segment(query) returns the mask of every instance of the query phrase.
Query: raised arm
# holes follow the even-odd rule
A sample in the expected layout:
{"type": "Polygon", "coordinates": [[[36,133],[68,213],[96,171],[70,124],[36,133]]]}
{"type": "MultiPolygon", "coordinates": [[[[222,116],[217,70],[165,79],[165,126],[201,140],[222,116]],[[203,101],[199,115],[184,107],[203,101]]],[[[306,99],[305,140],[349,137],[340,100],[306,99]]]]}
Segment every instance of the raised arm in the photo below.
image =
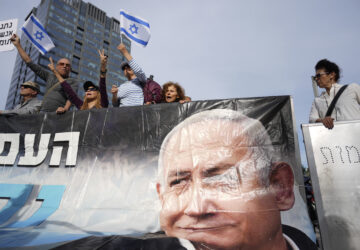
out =
{"type": "Polygon", "coordinates": [[[31,58],[29,56],[22,47],[20,42],[20,38],[15,34],[13,34],[13,35],[10,39],[16,49],[17,49],[20,56],[27,65],[33,72],[41,78],[46,81],[49,76],[49,73],[40,66],[32,62],[31,58]]]}
{"type": "Polygon", "coordinates": [[[66,82],[56,69],[55,69],[53,60],[50,56],[49,61],[50,59],[50,63],[48,66],[49,68],[54,74],[57,78],[61,84],[61,86],[64,90],[68,97],[69,97],[70,101],[68,99],[64,107],[59,107],[56,112],[59,113],[63,113],[67,111],[70,107],[72,102],[79,110],[83,104],[83,102],[77,95],[70,85],[66,82]]]}
{"type": "Polygon", "coordinates": [[[144,84],[145,84],[147,80],[146,75],[141,68],[135,61],[131,55],[128,51],[123,43],[120,43],[117,47],[118,51],[119,50],[129,63],[129,65],[138,79],[144,84]]]}
{"type": "Polygon", "coordinates": [[[107,55],[104,54],[104,50],[100,51],[99,49],[98,52],[99,53],[101,66],[100,67],[100,77],[99,84],[101,99],[101,106],[104,108],[108,107],[109,103],[107,94],[106,85],[106,76],[107,68],[106,70],[107,62],[107,55]]]}
{"type": "Polygon", "coordinates": [[[54,63],[52,57],[49,58],[50,64],[48,64],[49,69],[52,71],[58,80],[59,82],[63,82],[64,81],[63,77],[59,74],[54,65],[54,63]]]}
{"type": "Polygon", "coordinates": [[[31,58],[29,56],[22,47],[20,42],[20,38],[15,34],[14,33],[10,39],[13,44],[18,51],[19,54],[22,59],[27,63],[31,62],[31,58]]]}
{"type": "Polygon", "coordinates": [[[122,54],[126,59],[127,61],[131,61],[133,58],[126,48],[124,44],[122,43],[120,43],[117,47],[117,48],[122,54]]]}

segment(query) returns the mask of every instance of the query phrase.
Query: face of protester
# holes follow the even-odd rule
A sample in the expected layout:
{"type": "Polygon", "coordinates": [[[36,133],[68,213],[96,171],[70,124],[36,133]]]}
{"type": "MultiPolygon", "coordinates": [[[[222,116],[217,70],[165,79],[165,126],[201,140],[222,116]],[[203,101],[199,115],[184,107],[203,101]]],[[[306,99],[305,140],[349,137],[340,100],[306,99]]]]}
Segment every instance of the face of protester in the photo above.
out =
{"type": "Polygon", "coordinates": [[[330,73],[327,72],[326,69],[318,69],[315,74],[316,78],[315,79],[317,83],[317,84],[320,88],[331,89],[332,84],[336,83],[335,82],[335,74],[334,72],[330,73]]]}
{"type": "Polygon", "coordinates": [[[21,85],[20,91],[20,95],[24,97],[25,96],[35,96],[37,95],[37,91],[36,91],[28,86],[24,85],[21,85]]]}
{"type": "Polygon", "coordinates": [[[127,66],[124,68],[124,75],[128,80],[132,80],[132,79],[136,78],[136,76],[133,71],[131,67],[127,66]]]}
{"type": "Polygon", "coordinates": [[[91,101],[96,99],[99,94],[99,91],[97,90],[93,87],[89,87],[86,91],[86,94],[85,95],[88,101],[91,101]]]}
{"type": "MultiPolygon", "coordinates": [[[[248,150],[247,138],[242,135],[233,136],[235,131],[243,131],[236,123],[215,120],[208,124],[196,123],[182,129],[173,135],[168,143],[163,157],[164,181],[163,187],[158,182],[157,189],[162,206],[160,217],[161,226],[167,235],[190,240],[198,249],[273,249],[269,246],[275,242],[284,242],[282,234],[279,208],[276,203],[275,195],[259,183],[259,179],[254,169],[254,158],[248,150]]],[[[275,249],[283,249],[279,247],[275,249]]]]}
{"type": "Polygon", "coordinates": [[[69,76],[71,69],[71,64],[69,60],[65,58],[62,58],[57,62],[56,69],[62,77],[63,77],[67,78],[69,76]]]}
{"type": "Polygon", "coordinates": [[[167,89],[165,95],[165,99],[167,103],[175,102],[179,97],[177,91],[176,87],[174,85],[170,85],[167,89]]]}

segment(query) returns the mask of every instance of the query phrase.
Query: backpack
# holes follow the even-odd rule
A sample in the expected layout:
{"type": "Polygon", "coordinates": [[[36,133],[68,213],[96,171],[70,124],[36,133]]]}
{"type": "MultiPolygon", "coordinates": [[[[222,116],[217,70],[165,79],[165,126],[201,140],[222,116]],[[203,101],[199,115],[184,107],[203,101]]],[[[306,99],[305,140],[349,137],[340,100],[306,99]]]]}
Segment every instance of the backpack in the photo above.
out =
{"type": "Polygon", "coordinates": [[[162,100],[162,89],[160,85],[156,82],[150,79],[148,79],[144,86],[143,90],[144,98],[144,103],[148,102],[155,103],[160,103],[162,100]]]}

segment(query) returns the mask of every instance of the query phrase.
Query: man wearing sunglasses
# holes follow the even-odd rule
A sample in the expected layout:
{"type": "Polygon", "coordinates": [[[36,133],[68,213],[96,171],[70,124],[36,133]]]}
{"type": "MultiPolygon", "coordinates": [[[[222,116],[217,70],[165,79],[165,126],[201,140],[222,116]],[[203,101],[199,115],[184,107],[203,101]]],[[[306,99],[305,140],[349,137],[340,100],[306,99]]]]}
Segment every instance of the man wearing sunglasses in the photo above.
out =
{"type": "Polygon", "coordinates": [[[20,92],[20,96],[22,97],[21,101],[14,109],[10,110],[0,111],[1,116],[2,115],[15,115],[30,114],[34,114],[39,112],[41,105],[41,101],[37,99],[37,95],[40,91],[38,84],[30,81],[27,81],[21,85],[20,92]]]}
{"type": "MultiPolygon", "coordinates": [[[[21,46],[20,39],[15,33],[11,38],[11,40],[15,47],[18,51],[20,56],[31,70],[38,76],[46,82],[46,89],[44,94],[43,101],[41,109],[42,112],[50,112],[63,113],[70,109],[71,103],[68,97],[62,88],[55,75],[37,64],[33,63],[31,59],[21,46]]],[[[56,69],[60,74],[71,86],[76,93],[78,86],[78,81],[69,77],[71,70],[71,65],[70,61],[66,58],[62,58],[58,60],[56,65],[56,69]]]]}

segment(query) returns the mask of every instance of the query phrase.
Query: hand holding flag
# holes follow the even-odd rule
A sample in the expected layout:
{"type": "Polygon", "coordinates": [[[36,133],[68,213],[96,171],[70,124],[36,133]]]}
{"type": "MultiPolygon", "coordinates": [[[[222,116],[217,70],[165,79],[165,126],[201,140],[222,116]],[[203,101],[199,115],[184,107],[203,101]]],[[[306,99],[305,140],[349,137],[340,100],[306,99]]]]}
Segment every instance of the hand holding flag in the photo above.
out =
{"type": "Polygon", "coordinates": [[[133,16],[126,12],[122,10],[120,12],[120,32],[136,44],[140,45],[144,47],[147,45],[150,38],[150,26],[148,22],[141,18],[133,16]]]}
{"type": "Polygon", "coordinates": [[[22,29],[24,33],[32,43],[40,52],[40,53],[44,55],[45,54],[53,48],[55,47],[50,37],[38,19],[32,14],[31,15],[28,19],[27,19],[22,28],[22,29]]]}

